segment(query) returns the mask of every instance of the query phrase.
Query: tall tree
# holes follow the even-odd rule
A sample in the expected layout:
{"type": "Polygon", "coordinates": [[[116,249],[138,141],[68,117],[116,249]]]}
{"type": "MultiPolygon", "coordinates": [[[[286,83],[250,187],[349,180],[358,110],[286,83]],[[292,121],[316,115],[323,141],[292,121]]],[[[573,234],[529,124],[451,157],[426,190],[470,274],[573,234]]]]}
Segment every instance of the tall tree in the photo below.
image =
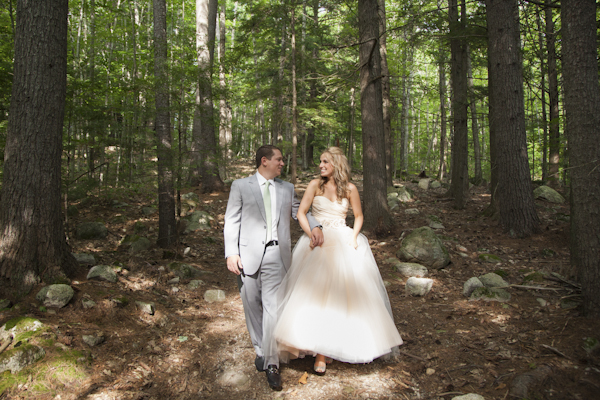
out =
{"type": "Polygon", "coordinates": [[[194,173],[193,184],[197,184],[201,180],[203,193],[222,190],[224,186],[219,174],[217,161],[219,154],[217,146],[213,114],[212,87],[212,69],[214,57],[214,47],[217,9],[218,4],[217,0],[196,0],[196,42],[198,69],[198,83],[196,97],[196,110],[194,115],[192,153],[194,157],[194,173]]]}
{"type": "Polygon", "coordinates": [[[468,104],[467,67],[467,56],[465,35],[466,13],[466,4],[462,0],[462,15],[459,22],[458,0],[450,0],[449,14],[450,22],[451,48],[451,73],[452,95],[452,111],[454,134],[452,144],[452,163],[451,174],[452,174],[450,191],[454,199],[454,207],[458,209],[465,208],[469,188],[468,173],[468,129],[467,108],[468,104]]]}
{"type": "Polygon", "coordinates": [[[600,318],[600,215],[597,208],[600,203],[600,125],[600,88],[598,83],[596,5],[595,0],[562,0],[561,7],[563,41],[564,101],[566,116],[566,130],[569,148],[569,159],[571,182],[571,244],[570,248],[571,262],[578,272],[584,298],[584,311],[592,317],[600,318]]]}
{"type": "Polygon", "coordinates": [[[381,71],[382,76],[381,81],[382,86],[383,110],[383,119],[385,140],[386,176],[387,186],[393,186],[393,163],[392,150],[393,146],[392,139],[391,116],[390,75],[387,60],[387,32],[386,34],[387,26],[386,15],[385,0],[378,0],[379,25],[380,37],[381,71]]]}
{"type": "Polygon", "coordinates": [[[469,98],[468,103],[469,110],[471,114],[471,127],[473,142],[473,152],[475,164],[474,171],[474,184],[478,185],[481,184],[483,178],[481,160],[481,148],[479,138],[479,129],[477,113],[477,99],[474,88],[474,82],[472,68],[472,64],[470,52],[470,47],[467,42],[466,46],[467,66],[467,74],[468,94],[469,98]]]}
{"type": "Polygon", "coordinates": [[[67,68],[67,28],[68,0],[29,1],[19,0],[17,4],[13,85],[5,152],[0,214],[0,276],[3,286],[12,286],[14,293],[24,293],[41,280],[51,282],[55,277],[73,274],[77,265],[66,241],[61,210],[61,169],[62,135],[65,105],[67,68]]]}
{"type": "Polygon", "coordinates": [[[554,27],[553,10],[550,6],[550,0],[547,0],[545,13],[546,25],[546,42],[548,62],[549,98],[550,116],[549,131],[549,160],[548,183],[551,186],[557,188],[559,184],[560,150],[560,133],[559,110],[559,94],[556,51],[556,33],[554,27]]]}
{"type": "Polygon", "coordinates": [[[221,0],[221,8],[219,14],[219,81],[220,97],[219,101],[220,109],[219,138],[219,142],[222,152],[222,168],[220,169],[222,178],[226,178],[227,172],[225,166],[231,157],[232,127],[232,112],[227,97],[227,87],[225,69],[226,35],[226,0],[221,0]]]}
{"type": "Polygon", "coordinates": [[[171,126],[170,117],[169,82],[167,67],[167,43],[166,0],[153,0],[154,33],[155,102],[156,108],[155,125],[157,145],[158,167],[159,222],[159,228],[157,244],[162,248],[169,247],[177,241],[177,234],[175,212],[174,184],[171,126]]]}
{"type": "Polygon", "coordinates": [[[292,148],[291,171],[291,175],[290,182],[295,184],[297,179],[297,162],[298,128],[297,92],[296,65],[296,41],[295,18],[295,8],[292,4],[291,15],[291,50],[292,86],[292,148]]]}
{"type": "Polygon", "coordinates": [[[440,42],[438,65],[438,73],[439,77],[438,81],[440,106],[440,154],[438,174],[437,176],[439,180],[445,179],[446,169],[447,133],[447,120],[446,99],[447,95],[446,72],[446,51],[443,42],[440,42]]]}
{"type": "Polygon", "coordinates": [[[519,12],[517,0],[486,0],[486,13],[488,29],[489,51],[490,123],[492,153],[492,167],[497,173],[497,186],[493,188],[493,202],[498,208],[501,226],[513,236],[524,237],[539,231],[539,221],[535,208],[531,183],[526,138],[521,51],[520,47],[519,12]]]}
{"type": "Polygon", "coordinates": [[[393,223],[387,203],[387,192],[385,150],[385,139],[383,123],[381,72],[379,44],[379,25],[377,7],[377,0],[358,0],[359,52],[362,130],[363,146],[363,168],[364,186],[363,191],[365,210],[364,229],[384,229],[393,223]]]}

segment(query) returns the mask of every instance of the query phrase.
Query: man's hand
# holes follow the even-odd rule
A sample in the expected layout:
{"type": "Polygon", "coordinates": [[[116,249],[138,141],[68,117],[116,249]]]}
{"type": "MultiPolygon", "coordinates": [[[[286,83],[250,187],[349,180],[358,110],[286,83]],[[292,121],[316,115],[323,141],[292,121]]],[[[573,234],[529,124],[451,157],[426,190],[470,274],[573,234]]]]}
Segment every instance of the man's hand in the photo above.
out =
{"type": "Polygon", "coordinates": [[[237,275],[240,275],[243,268],[240,257],[239,255],[232,255],[227,258],[227,269],[237,275]]]}
{"type": "Polygon", "coordinates": [[[311,234],[311,248],[317,247],[322,245],[324,241],[324,238],[322,230],[318,227],[316,227],[312,229],[311,234]]]}

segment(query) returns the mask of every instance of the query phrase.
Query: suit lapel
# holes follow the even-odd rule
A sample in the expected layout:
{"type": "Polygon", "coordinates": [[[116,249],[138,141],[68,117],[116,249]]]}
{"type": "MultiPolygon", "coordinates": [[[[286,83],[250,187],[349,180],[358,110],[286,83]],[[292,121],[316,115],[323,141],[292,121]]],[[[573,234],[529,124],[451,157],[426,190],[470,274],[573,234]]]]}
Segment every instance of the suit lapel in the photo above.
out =
{"type": "Polygon", "coordinates": [[[261,190],[256,175],[252,175],[249,179],[249,185],[252,192],[257,202],[259,209],[264,220],[266,223],[266,213],[265,211],[263,198],[261,190]]]}
{"type": "Polygon", "coordinates": [[[275,182],[276,190],[276,226],[278,226],[281,212],[284,195],[284,186],[282,181],[278,179],[275,179],[274,182],[275,182]]]}

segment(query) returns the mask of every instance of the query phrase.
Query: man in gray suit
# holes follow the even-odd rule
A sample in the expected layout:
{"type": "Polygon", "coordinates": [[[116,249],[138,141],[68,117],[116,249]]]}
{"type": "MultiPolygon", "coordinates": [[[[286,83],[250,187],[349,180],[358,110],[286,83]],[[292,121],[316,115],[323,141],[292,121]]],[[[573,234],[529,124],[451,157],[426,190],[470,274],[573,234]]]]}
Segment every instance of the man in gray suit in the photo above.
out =
{"type": "MultiPolygon", "coordinates": [[[[295,219],[300,202],[297,199],[293,184],[275,178],[280,175],[284,163],[281,150],[274,146],[266,145],[259,148],[256,153],[257,172],[253,176],[233,181],[231,188],[225,216],[224,236],[225,254],[228,269],[238,276],[238,281],[241,285],[240,293],[243,304],[247,327],[256,353],[255,364],[257,370],[266,372],[268,384],[274,390],[282,390],[277,346],[272,336],[277,320],[277,290],[291,264],[292,251],[290,232],[290,217],[295,219]]],[[[323,242],[323,235],[318,222],[311,215],[307,215],[311,227],[313,246],[320,246],[323,242]]]]}

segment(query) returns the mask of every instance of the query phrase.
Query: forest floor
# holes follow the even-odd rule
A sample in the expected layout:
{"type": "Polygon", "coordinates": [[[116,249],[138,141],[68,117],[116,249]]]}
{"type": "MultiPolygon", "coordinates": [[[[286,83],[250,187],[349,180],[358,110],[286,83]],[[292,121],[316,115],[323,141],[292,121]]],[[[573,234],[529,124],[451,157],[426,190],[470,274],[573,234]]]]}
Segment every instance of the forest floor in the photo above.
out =
{"type": "MultiPolygon", "coordinates": [[[[0,395],[0,399],[389,399],[449,399],[460,394],[477,393],[488,399],[510,399],[509,390],[528,390],[529,399],[595,399],[600,391],[600,359],[584,349],[586,338],[600,338],[600,321],[582,318],[580,307],[563,308],[566,301],[578,298],[579,291],[568,283],[547,279],[549,272],[558,272],[570,280],[568,207],[535,200],[543,232],[526,239],[514,239],[503,233],[496,220],[481,216],[491,197],[484,187],[473,187],[466,210],[454,210],[451,202],[441,196],[445,189],[421,191],[415,182],[397,181],[414,191],[413,201],[393,210],[396,228],[379,238],[367,233],[382,276],[386,282],[396,324],[404,342],[396,358],[358,365],[333,362],[322,377],[311,374],[313,359],[299,359],[282,366],[283,392],[270,391],[264,373],[255,372],[253,351],[245,324],[242,306],[235,278],[225,267],[222,231],[228,192],[202,195],[198,207],[216,217],[211,230],[181,236],[180,255],[187,246],[191,250],[180,260],[209,272],[201,278],[206,284],[194,290],[188,288],[185,281],[171,285],[164,251],[156,248],[134,256],[118,245],[121,238],[134,232],[134,222],[141,221],[150,228],[149,238],[156,237],[158,215],[143,217],[140,208],[152,205],[147,196],[94,196],[68,224],[72,227],[83,221],[104,221],[110,232],[107,240],[69,240],[75,253],[92,253],[101,264],[121,263],[124,268],[116,284],[86,280],[87,268],[71,282],[77,293],[69,305],[59,310],[40,311],[34,290],[19,309],[0,312],[0,325],[19,314],[37,317],[57,335],[57,345],[88,354],[87,361],[76,367],[76,374],[57,363],[51,370],[39,367],[56,357],[50,349],[45,359],[26,371],[27,377],[0,395]],[[403,236],[414,229],[429,224],[429,215],[436,215],[446,228],[438,231],[450,253],[452,263],[442,270],[430,270],[428,277],[434,280],[433,290],[424,297],[406,296],[404,286],[406,280],[385,261],[395,255],[403,236]],[[512,298],[508,303],[470,301],[462,295],[463,283],[471,277],[500,270],[510,284],[540,288],[510,287],[512,298]],[[92,348],[83,343],[82,335],[103,331],[106,341],[92,348]],[[209,303],[203,297],[206,289],[223,289],[226,293],[226,301],[209,303]],[[156,315],[146,315],[136,308],[135,300],[156,302],[156,315]],[[478,258],[482,252],[498,255],[502,261],[488,264],[478,258]],[[81,300],[87,295],[97,303],[95,308],[84,310],[81,300]],[[419,208],[419,215],[405,215],[405,208],[419,208]],[[457,245],[467,248],[469,257],[460,256],[457,245]],[[114,198],[129,204],[115,209],[114,198]],[[306,384],[298,382],[307,370],[306,384]],[[114,299],[129,299],[118,306],[114,299]],[[64,368],[63,376],[56,369],[64,368]]],[[[249,175],[253,170],[249,162],[234,170],[237,176],[249,175]]],[[[312,175],[304,174],[296,188],[300,197],[312,175]]],[[[293,235],[294,242],[302,232],[296,225],[293,235]]],[[[360,189],[360,176],[353,177],[360,189]]]]}

